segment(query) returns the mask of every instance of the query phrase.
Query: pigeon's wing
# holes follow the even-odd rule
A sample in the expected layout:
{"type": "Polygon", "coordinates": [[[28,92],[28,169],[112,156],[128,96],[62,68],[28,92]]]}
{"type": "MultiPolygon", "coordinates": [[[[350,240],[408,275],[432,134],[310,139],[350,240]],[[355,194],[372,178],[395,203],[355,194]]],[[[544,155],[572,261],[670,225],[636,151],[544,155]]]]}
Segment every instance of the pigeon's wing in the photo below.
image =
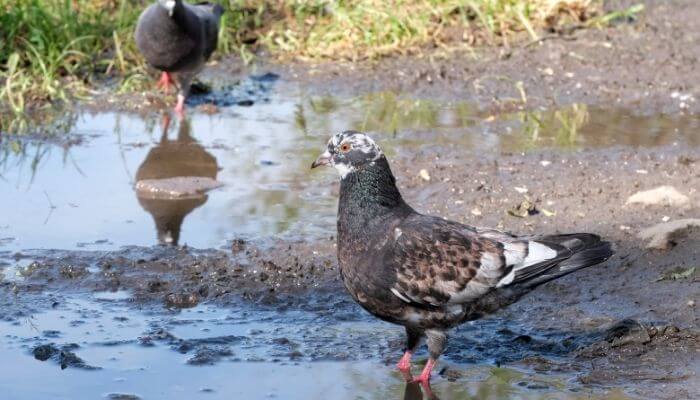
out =
{"type": "Polygon", "coordinates": [[[515,236],[493,230],[481,230],[443,219],[416,214],[408,218],[394,230],[394,240],[390,260],[396,272],[396,282],[391,289],[392,293],[405,302],[428,306],[440,306],[472,302],[495,288],[513,283],[542,273],[571,254],[566,248],[554,243],[541,243],[535,240],[519,239],[515,236]]]}
{"type": "Polygon", "coordinates": [[[208,60],[212,53],[216,50],[218,43],[218,38],[221,15],[222,15],[224,10],[221,5],[207,2],[201,2],[193,5],[193,9],[202,23],[204,35],[203,37],[204,53],[204,57],[208,60]]]}

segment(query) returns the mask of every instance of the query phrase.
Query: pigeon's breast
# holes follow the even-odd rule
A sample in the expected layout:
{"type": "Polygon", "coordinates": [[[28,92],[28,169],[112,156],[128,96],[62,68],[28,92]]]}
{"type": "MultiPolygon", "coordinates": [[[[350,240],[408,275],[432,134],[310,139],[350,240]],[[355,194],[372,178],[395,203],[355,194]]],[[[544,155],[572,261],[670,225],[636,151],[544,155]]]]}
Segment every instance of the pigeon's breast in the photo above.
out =
{"type": "Polygon", "coordinates": [[[157,4],[144,11],[139,20],[135,35],[137,47],[149,64],[155,68],[163,71],[174,72],[182,70],[193,69],[199,64],[203,62],[203,47],[197,43],[201,38],[189,34],[162,10],[157,4]]]}

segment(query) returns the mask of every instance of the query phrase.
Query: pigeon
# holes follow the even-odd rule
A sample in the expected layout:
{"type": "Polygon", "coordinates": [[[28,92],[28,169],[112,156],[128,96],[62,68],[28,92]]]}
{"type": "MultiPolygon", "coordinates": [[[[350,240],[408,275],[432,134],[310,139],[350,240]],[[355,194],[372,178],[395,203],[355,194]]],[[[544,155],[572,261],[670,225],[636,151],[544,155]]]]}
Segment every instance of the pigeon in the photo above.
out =
{"type": "Polygon", "coordinates": [[[216,48],[220,21],[224,8],[218,4],[203,2],[194,5],[186,3],[181,0],[159,0],[142,12],[139,18],[135,33],[137,47],[150,65],[163,72],[157,85],[167,91],[176,80],[178,87],[178,96],[175,111],[181,117],[184,113],[184,102],[189,93],[192,80],[204,65],[216,48]]]}
{"type": "Polygon", "coordinates": [[[410,374],[410,361],[422,338],[426,339],[429,358],[420,376],[413,380],[429,387],[430,375],[447,342],[447,331],[462,323],[478,319],[512,303],[539,285],[586,267],[603,262],[613,255],[611,244],[594,234],[584,233],[532,236],[518,236],[492,229],[476,228],[438,217],[421,214],[405,202],[400,193],[386,157],[378,145],[368,135],[355,131],[346,131],[332,136],[325,150],[310,167],[334,166],[341,178],[337,225],[337,250],[341,278],[345,287],[356,302],[376,317],[405,327],[407,340],[404,354],[397,366],[409,380],[410,374]]]}

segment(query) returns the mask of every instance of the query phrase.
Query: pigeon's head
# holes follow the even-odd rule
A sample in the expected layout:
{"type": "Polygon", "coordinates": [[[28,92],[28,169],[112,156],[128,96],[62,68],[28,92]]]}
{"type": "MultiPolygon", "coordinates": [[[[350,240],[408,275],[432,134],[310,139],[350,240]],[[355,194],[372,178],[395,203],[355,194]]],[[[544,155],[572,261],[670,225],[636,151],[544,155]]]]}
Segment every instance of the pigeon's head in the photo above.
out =
{"type": "Polygon", "coordinates": [[[177,3],[177,0],[158,0],[159,4],[168,12],[171,17],[173,16],[174,10],[177,3]]]}
{"type": "Polygon", "coordinates": [[[329,165],[335,167],[339,172],[342,178],[353,172],[373,163],[380,158],[383,154],[379,146],[368,136],[362,133],[354,131],[346,131],[334,135],[329,141],[326,150],[312,163],[311,169],[323,165],[329,165]]]}

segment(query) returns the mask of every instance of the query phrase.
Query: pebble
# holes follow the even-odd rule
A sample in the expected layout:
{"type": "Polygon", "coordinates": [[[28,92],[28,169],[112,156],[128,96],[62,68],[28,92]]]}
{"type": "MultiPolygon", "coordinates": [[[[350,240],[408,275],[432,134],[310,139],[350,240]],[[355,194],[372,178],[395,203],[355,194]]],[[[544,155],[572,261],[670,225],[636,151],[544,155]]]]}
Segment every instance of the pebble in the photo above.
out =
{"type": "Polygon", "coordinates": [[[431,177],[426,169],[421,169],[419,172],[419,177],[426,181],[430,181],[431,179],[431,177]]]}

